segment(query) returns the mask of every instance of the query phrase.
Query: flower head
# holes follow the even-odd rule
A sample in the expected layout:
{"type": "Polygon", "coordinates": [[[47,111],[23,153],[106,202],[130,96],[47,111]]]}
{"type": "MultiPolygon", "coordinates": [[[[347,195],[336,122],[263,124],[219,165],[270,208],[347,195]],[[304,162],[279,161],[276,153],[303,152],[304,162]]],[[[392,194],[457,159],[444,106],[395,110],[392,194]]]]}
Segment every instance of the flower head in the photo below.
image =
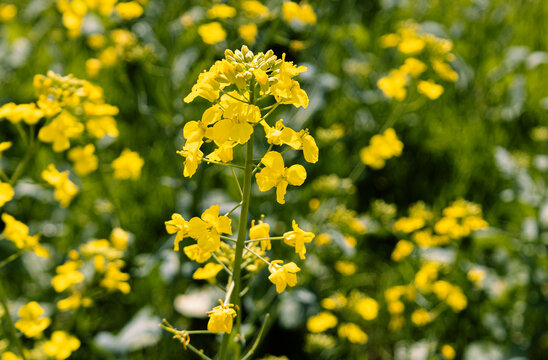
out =
{"type": "Polygon", "coordinates": [[[19,330],[26,336],[30,338],[34,337],[38,337],[43,331],[46,328],[50,325],[51,319],[47,317],[40,317],[43,315],[44,311],[40,305],[36,301],[32,301],[27,304],[22,306],[18,312],[19,320],[15,323],[15,327],[19,330]]]}
{"type": "Polygon", "coordinates": [[[306,250],[305,243],[310,243],[314,239],[315,235],[311,232],[306,232],[300,229],[297,223],[293,220],[292,224],[293,230],[283,234],[284,242],[285,243],[290,246],[295,247],[295,252],[299,255],[301,259],[305,259],[306,250]]]}
{"type": "Polygon", "coordinates": [[[284,161],[281,154],[275,151],[270,151],[261,159],[261,163],[265,166],[260,172],[256,174],[257,183],[260,191],[267,191],[276,186],[277,202],[281,204],[285,203],[284,199],[287,187],[289,184],[297,186],[302,185],[306,177],[306,171],[302,165],[293,165],[287,169],[284,165],[284,161]]]}
{"type": "Polygon", "coordinates": [[[80,346],[80,341],[75,337],[63,331],[56,331],[52,333],[51,339],[44,343],[44,351],[46,355],[53,357],[57,360],[63,360],[69,358],[72,353],[77,350],[80,346]]]}
{"type": "Polygon", "coordinates": [[[55,199],[59,201],[62,207],[67,207],[78,192],[78,188],[69,178],[69,171],[60,172],[56,169],[54,164],[49,164],[47,169],[42,171],[42,178],[55,188],[54,195],[55,199]]]}
{"type": "Polygon", "coordinates": [[[141,173],[141,169],[144,164],[144,160],[141,158],[137,152],[130,151],[129,149],[125,149],[119,157],[112,162],[112,166],[114,170],[114,177],[117,179],[128,179],[137,180],[141,173]]]}
{"type": "Polygon", "coordinates": [[[212,205],[202,214],[201,218],[193,217],[188,223],[188,234],[197,240],[197,244],[202,250],[210,252],[218,249],[220,245],[220,234],[232,234],[231,219],[226,216],[219,216],[219,205],[212,205]]]}
{"type": "Polygon", "coordinates": [[[282,260],[273,260],[269,266],[269,270],[271,274],[268,278],[272,283],[276,285],[276,291],[281,294],[289,284],[290,288],[297,284],[297,277],[296,273],[301,270],[296,264],[292,262],[284,265],[279,265],[284,263],[282,260]]]}
{"type": "Polygon", "coordinates": [[[233,320],[237,315],[236,311],[233,308],[234,304],[224,304],[222,300],[219,301],[221,305],[215,307],[210,311],[206,314],[209,316],[209,321],[207,327],[210,332],[215,333],[225,333],[230,334],[232,330],[233,324],[233,320]]]}

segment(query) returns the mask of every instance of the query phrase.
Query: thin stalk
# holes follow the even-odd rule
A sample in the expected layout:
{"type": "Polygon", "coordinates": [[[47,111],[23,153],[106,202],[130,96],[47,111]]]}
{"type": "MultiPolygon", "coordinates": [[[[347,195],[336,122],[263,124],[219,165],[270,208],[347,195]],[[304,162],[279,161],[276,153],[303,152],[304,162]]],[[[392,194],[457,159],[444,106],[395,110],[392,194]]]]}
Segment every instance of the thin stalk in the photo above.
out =
{"type": "Polygon", "coordinates": [[[253,345],[247,353],[242,359],[242,360],[246,360],[250,358],[255,352],[261,340],[266,327],[266,325],[269,319],[270,314],[268,312],[265,317],[265,319],[262,325],[258,335],[253,345]]]}
{"type": "MultiPolygon", "coordinates": [[[[236,327],[231,332],[239,337],[241,324],[241,300],[240,296],[241,278],[241,268],[243,253],[247,231],[247,225],[250,197],[251,186],[253,166],[253,147],[254,139],[252,135],[247,143],[244,174],[243,191],[242,202],[238,234],[234,256],[233,271],[233,276],[234,290],[229,298],[231,303],[235,305],[238,313],[236,327]]],[[[223,337],[219,354],[219,360],[225,360],[229,339],[232,334],[224,334],[223,337]]],[[[250,94],[250,104],[255,104],[255,85],[252,83],[250,94]]],[[[237,359],[240,351],[240,343],[237,341],[236,350],[237,359]]]]}
{"type": "Polygon", "coordinates": [[[230,271],[226,265],[213,253],[211,253],[212,257],[219,263],[230,276],[232,276],[232,271],[230,271]]]}
{"type": "Polygon", "coordinates": [[[246,239],[245,243],[249,243],[261,241],[266,240],[282,240],[285,238],[282,236],[278,237],[262,238],[259,239],[247,240],[246,239]]]}
{"type": "Polygon", "coordinates": [[[22,253],[22,250],[11,255],[2,261],[0,263],[0,269],[1,269],[5,266],[18,258],[22,253]]]}
{"type": "Polygon", "coordinates": [[[230,211],[229,211],[223,216],[228,216],[242,205],[242,202],[239,203],[233,207],[230,211]]]}
{"type": "Polygon", "coordinates": [[[224,163],[208,159],[203,160],[209,164],[210,163],[212,163],[218,165],[232,167],[230,168],[235,168],[244,169],[245,167],[241,165],[229,163],[224,163]]]}
{"type": "Polygon", "coordinates": [[[247,247],[243,248],[247,251],[248,251],[267,264],[270,265],[271,263],[267,260],[249,248],[247,247]]]}
{"type": "Polygon", "coordinates": [[[261,119],[263,120],[267,120],[266,119],[279,105],[279,103],[276,103],[261,119]]]}
{"type": "Polygon", "coordinates": [[[209,357],[199,350],[195,348],[195,347],[190,344],[185,345],[193,352],[202,359],[207,360],[211,360],[213,359],[209,357]]]}
{"type": "Polygon", "coordinates": [[[231,166],[231,171],[232,173],[238,188],[241,196],[243,196],[243,191],[240,184],[238,179],[233,168],[231,166]]]}
{"type": "Polygon", "coordinates": [[[31,126],[29,135],[30,141],[25,155],[21,162],[17,166],[9,182],[10,185],[13,186],[21,176],[29,162],[32,158],[40,142],[34,139],[34,126],[31,126]]]}
{"type": "Polygon", "coordinates": [[[3,281],[0,277],[0,302],[4,310],[4,316],[8,325],[10,336],[13,344],[17,347],[19,354],[23,360],[26,360],[25,354],[24,354],[22,345],[17,335],[13,320],[9,311],[6,299],[6,295],[3,286],[2,281],[3,281]]]}
{"type": "Polygon", "coordinates": [[[9,178],[6,174],[1,168],[0,171],[0,176],[5,182],[9,182],[9,178]]]}

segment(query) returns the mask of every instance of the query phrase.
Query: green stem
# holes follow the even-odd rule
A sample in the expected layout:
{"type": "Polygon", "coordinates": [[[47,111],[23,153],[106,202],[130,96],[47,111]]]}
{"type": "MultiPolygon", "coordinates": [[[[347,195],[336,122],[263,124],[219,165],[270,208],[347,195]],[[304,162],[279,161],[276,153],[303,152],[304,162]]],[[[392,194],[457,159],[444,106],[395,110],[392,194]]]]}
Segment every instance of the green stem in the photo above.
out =
{"type": "Polygon", "coordinates": [[[27,151],[22,161],[18,165],[13,174],[9,182],[10,186],[14,186],[18,179],[20,178],[29,162],[32,158],[37,148],[38,148],[39,142],[34,139],[34,126],[30,126],[30,132],[29,136],[30,140],[30,144],[28,146],[27,151]]]}
{"type": "Polygon", "coordinates": [[[252,356],[255,352],[261,340],[267,323],[269,319],[270,314],[268,312],[265,317],[265,319],[262,325],[258,335],[253,345],[246,355],[242,358],[242,360],[246,360],[252,356]]]}
{"type": "MultiPolygon", "coordinates": [[[[247,225],[251,186],[252,174],[254,165],[253,160],[253,147],[254,139],[252,135],[247,143],[243,187],[243,192],[239,228],[234,257],[233,270],[233,274],[234,290],[230,298],[230,303],[234,304],[238,312],[236,328],[231,333],[240,336],[241,316],[241,301],[240,297],[241,277],[241,268],[243,253],[247,231],[247,225]]],[[[229,339],[231,334],[224,334],[223,337],[219,354],[219,360],[225,360],[229,339]]],[[[254,104],[255,96],[255,86],[251,85],[250,104],[254,104]]],[[[240,342],[236,342],[236,358],[239,358],[240,346],[240,342]]]]}
{"type": "Polygon", "coordinates": [[[13,343],[17,348],[20,355],[24,360],[26,360],[25,354],[24,354],[22,345],[17,336],[16,330],[7,304],[6,297],[2,282],[2,279],[0,279],[0,302],[4,310],[4,316],[8,324],[9,332],[13,343]]]}
{"type": "Polygon", "coordinates": [[[18,258],[22,253],[22,250],[11,255],[2,261],[0,263],[0,269],[1,269],[5,266],[18,258]]]}

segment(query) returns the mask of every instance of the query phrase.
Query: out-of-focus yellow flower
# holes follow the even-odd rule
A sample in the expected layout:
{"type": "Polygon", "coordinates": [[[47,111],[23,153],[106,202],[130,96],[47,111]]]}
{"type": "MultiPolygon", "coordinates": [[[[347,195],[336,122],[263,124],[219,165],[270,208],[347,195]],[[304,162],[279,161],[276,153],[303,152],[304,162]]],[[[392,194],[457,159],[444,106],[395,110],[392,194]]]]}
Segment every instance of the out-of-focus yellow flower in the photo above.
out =
{"type": "Polygon", "coordinates": [[[74,162],[74,171],[79,175],[84,176],[96,170],[98,166],[98,157],[94,154],[95,148],[94,144],[89,144],[84,147],[76,147],[72,149],[68,152],[68,158],[74,162]]]}
{"type": "Polygon", "coordinates": [[[396,47],[400,41],[400,37],[396,34],[392,33],[388,34],[385,34],[379,38],[379,43],[381,47],[385,48],[396,47]]]}
{"type": "Polygon", "coordinates": [[[485,279],[486,274],[484,270],[477,268],[475,268],[468,271],[467,276],[468,280],[472,281],[474,284],[475,288],[480,288],[482,284],[484,277],[485,279]]]}
{"type": "Polygon", "coordinates": [[[383,77],[378,80],[377,85],[382,91],[384,95],[388,98],[394,98],[399,101],[402,101],[405,97],[407,93],[405,87],[408,81],[407,73],[400,70],[391,70],[388,76],[383,77]]]}
{"type": "Polygon", "coordinates": [[[324,311],[307,319],[307,328],[309,332],[316,333],[320,333],[326,331],[327,329],[335,327],[338,323],[337,317],[330,312],[324,311]]]}
{"type": "Polygon", "coordinates": [[[258,29],[256,25],[252,23],[251,24],[247,24],[239,26],[238,31],[239,34],[242,39],[247,43],[251,45],[255,43],[255,40],[258,33],[258,29]]]}
{"type": "Polygon", "coordinates": [[[13,353],[9,351],[5,352],[4,352],[0,358],[0,360],[22,360],[22,357],[20,357],[13,353]]]}
{"type": "Polygon", "coordinates": [[[442,264],[435,262],[426,262],[421,268],[415,275],[414,282],[417,288],[425,292],[431,291],[431,287],[433,282],[437,279],[439,270],[442,264]]]}
{"type": "Polygon", "coordinates": [[[36,124],[45,114],[42,110],[36,107],[36,104],[32,103],[26,104],[21,104],[17,105],[13,103],[7,103],[0,108],[0,118],[4,117],[13,123],[18,123],[22,120],[26,123],[30,125],[36,124]]]}
{"type": "Polygon", "coordinates": [[[207,327],[210,332],[215,333],[225,333],[230,334],[232,330],[233,324],[233,320],[237,315],[236,311],[233,308],[233,304],[224,304],[222,300],[219,301],[221,305],[215,307],[207,313],[209,319],[207,327]]]}
{"type": "Polygon", "coordinates": [[[12,146],[12,142],[10,141],[3,141],[5,142],[0,142],[0,160],[2,156],[2,154],[3,152],[8,149],[12,146]]]}
{"type": "Polygon", "coordinates": [[[204,42],[204,43],[212,45],[223,41],[226,39],[227,33],[219,22],[211,22],[211,23],[200,25],[198,28],[198,33],[204,42]]]}
{"type": "Polygon", "coordinates": [[[87,43],[92,49],[97,50],[103,47],[106,43],[106,39],[104,35],[100,34],[91,34],[87,37],[86,41],[87,43]]]}
{"type": "Polygon", "coordinates": [[[432,62],[432,66],[435,72],[443,79],[447,81],[456,82],[458,79],[458,73],[451,68],[451,66],[444,62],[439,60],[434,59],[432,62]]]}
{"type": "Polygon", "coordinates": [[[322,307],[328,310],[332,310],[346,306],[347,302],[348,302],[346,297],[342,294],[336,293],[328,298],[322,299],[321,304],[322,307]]]}
{"type": "Polygon", "coordinates": [[[399,301],[392,301],[388,303],[388,307],[387,308],[389,313],[392,314],[401,314],[405,310],[405,306],[404,303],[398,300],[399,301]]]}
{"type": "Polygon", "coordinates": [[[276,186],[277,203],[285,204],[285,199],[284,199],[287,187],[289,184],[299,186],[303,184],[306,177],[306,171],[302,165],[297,164],[287,168],[284,165],[284,161],[281,154],[275,151],[270,151],[261,159],[261,163],[265,166],[260,172],[256,174],[257,183],[260,191],[267,191],[276,186]]]}
{"type": "Polygon", "coordinates": [[[315,24],[317,19],[313,9],[308,3],[301,2],[300,4],[290,1],[285,1],[282,6],[282,13],[285,21],[290,22],[296,20],[306,24],[315,24]]]}
{"type": "Polygon", "coordinates": [[[43,170],[41,175],[43,179],[55,188],[54,194],[54,198],[59,201],[62,207],[67,207],[78,192],[78,188],[69,178],[69,171],[60,172],[56,169],[54,164],[49,164],[47,169],[43,170]]]}
{"type": "Polygon", "coordinates": [[[433,320],[433,318],[432,314],[427,311],[427,310],[420,308],[416,310],[411,314],[411,321],[416,325],[420,327],[424,326],[429,323],[433,320]]]}
{"type": "Polygon", "coordinates": [[[61,311],[75,310],[81,307],[88,307],[92,305],[93,301],[90,297],[84,297],[79,293],[74,293],[67,298],[57,301],[57,308],[61,311]]]}
{"type": "Polygon", "coordinates": [[[405,240],[399,240],[391,255],[392,260],[398,262],[407,257],[413,250],[414,246],[412,242],[405,240]]]}
{"type": "Polygon", "coordinates": [[[235,8],[225,4],[215,4],[206,12],[206,16],[209,18],[222,18],[220,19],[230,18],[234,17],[236,14],[236,10],[235,8]]]}
{"type": "Polygon", "coordinates": [[[67,289],[75,285],[84,281],[84,275],[80,272],[78,270],[81,265],[79,261],[68,260],[64,265],[57,266],[56,271],[57,275],[53,277],[51,282],[52,286],[56,292],[62,292],[67,289]]]}
{"type": "Polygon", "coordinates": [[[255,0],[244,0],[241,5],[243,10],[245,11],[248,16],[253,17],[260,17],[264,18],[269,16],[270,12],[268,8],[259,1],[255,0]]]}
{"type": "Polygon", "coordinates": [[[249,234],[250,240],[265,239],[260,241],[260,246],[263,251],[270,250],[271,248],[271,242],[268,238],[270,237],[269,233],[270,229],[270,225],[261,219],[256,225],[254,220],[252,220],[251,226],[249,230],[249,234]]]}
{"type": "Polygon", "coordinates": [[[56,331],[52,333],[51,339],[44,343],[44,353],[49,356],[54,358],[57,360],[63,360],[69,358],[73,352],[77,350],[80,346],[80,341],[75,337],[63,331],[56,331]]]}
{"type": "Polygon", "coordinates": [[[407,58],[402,66],[400,66],[399,70],[400,70],[411,75],[412,77],[416,78],[425,71],[426,71],[427,67],[423,62],[415,58],[410,57],[412,58],[407,58]]]}
{"type": "Polygon", "coordinates": [[[456,356],[456,352],[454,348],[450,345],[446,344],[441,347],[441,353],[445,360],[453,360],[456,356]]]}
{"type": "Polygon", "coordinates": [[[220,234],[228,234],[232,236],[231,219],[226,216],[219,216],[219,205],[211,205],[201,216],[201,218],[195,217],[188,222],[188,234],[192,237],[197,240],[197,244],[202,250],[210,252],[218,249],[220,245],[220,234]]]}
{"type": "Polygon", "coordinates": [[[124,294],[128,294],[130,292],[131,288],[127,281],[128,281],[130,277],[129,274],[123,272],[119,269],[124,265],[124,261],[119,260],[108,263],[104,278],[101,280],[100,285],[105,288],[111,291],[118,290],[124,294]]]}
{"type": "Polygon", "coordinates": [[[372,137],[369,145],[360,151],[360,158],[363,163],[375,169],[381,168],[385,165],[385,161],[390,158],[401,155],[403,148],[403,143],[398,138],[393,128],[389,128],[382,134],[377,134],[372,137]]]}
{"type": "Polygon", "coordinates": [[[378,305],[377,301],[369,297],[365,297],[365,298],[358,300],[353,308],[366,320],[372,320],[376,318],[378,314],[378,305]]]}
{"type": "Polygon", "coordinates": [[[0,207],[4,206],[4,204],[13,199],[14,195],[14,191],[12,187],[9,183],[5,183],[1,181],[0,182],[0,207]]]}
{"type": "Polygon", "coordinates": [[[360,327],[353,323],[341,323],[338,329],[338,334],[340,338],[345,339],[353,343],[358,344],[364,344],[368,342],[368,337],[366,333],[362,331],[360,327]]]}
{"type": "Polygon", "coordinates": [[[4,212],[1,217],[3,222],[5,223],[5,228],[1,234],[14,243],[17,248],[34,252],[38,256],[49,258],[49,251],[39,244],[39,234],[31,236],[29,234],[29,229],[27,225],[17,220],[12,216],[4,212]]]}
{"type": "Polygon", "coordinates": [[[328,244],[331,240],[331,236],[329,234],[325,233],[322,233],[318,235],[315,242],[316,245],[321,246],[328,244]]]}
{"type": "Polygon", "coordinates": [[[130,2],[117,3],[115,7],[117,12],[120,16],[122,18],[127,20],[132,19],[139,17],[144,13],[143,8],[138,2],[134,1],[128,1],[130,2]]]}
{"type": "Polygon", "coordinates": [[[451,307],[454,312],[459,312],[466,308],[467,306],[467,300],[466,296],[462,293],[461,289],[457,287],[455,287],[451,293],[448,296],[446,300],[447,304],[451,307]]]}
{"type": "Polygon", "coordinates": [[[112,166],[114,170],[114,178],[119,179],[129,179],[136,180],[140,177],[141,169],[144,165],[144,161],[137,152],[134,152],[128,149],[124,149],[124,150],[120,156],[112,162],[112,166]]]}
{"type": "Polygon", "coordinates": [[[110,240],[114,248],[118,250],[126,250],[128,245],[130,234],[122,229],[122,228],[117,227],[112,230],[112,231],[110,235],[110,240]]]}
{"type": "Polygon", "coordinates": [[[430,80],[426,81],[419,81],[417,88],[418,92],[424,95],[429,98],[429,99],[434,100],[440,97],[444,90],[443,86],[440,85],[433,82],[433,80],[430,80]]]}
{"type": "Polygon", "coordinates": [[[17,13],[17,8],[15,5],[11,4],[0,4],[0,22],[6,22],[11,20],[16,17],[17,13]]]}
{"type": "Polygon", "coordinates": [[[425,224],[425,219],[418,217],[402,217],[395,222],[393,226],[393,230],[397,232],[410,233],[417,230],[422,228],[425,224]]]}
{"type": "Polygon", "coordinates": [[[91,78],[93,78],[97,77],[102,66],[101,61],[95,58],[91,58],[87,60],[86,59],[85,66],[87,75],[91,78]]]}
{"type": "Polygon", "coordinates": [[[86,128],[88,132],[93,136],[97,138],[101,138],[107,135],[114,138],[119,136],[119,132],[116,125],[116,120],[111,116],[102,116],[89,119],[86,123],[86,128]]]}
{"type": "Polygon", "coordinates": [[[292,262],[284,265],[279,265],[284,263],[282,260],[273,260],[269,266],[269,270],[271,274],[268,278],[272,283],[276,285],[276,291],[281,294],[286,288],[288,284],[291,288],[297,284],[297,277],[296,273],[301,270],[296,264],[292,262]]]}
{"type": "Polygon", "coordinates": [[[64,151],[70,147],[69,139],[78,137],[84,131],[84,125],[77,120],[73,115],[66,111],[64,111],[56,117],[51,123],[41,128],[38,134],[38,139],[43,142],[53,143],[53,150],[56,152],[64,151]]]}
{"type": "Polygon", "coordinates": [[[193,279],[207,280],[214,279],[219,272],[223,269],[223,266],[219,264],[213,263],[207,263],[205,266],[197,269],[196,270],[193,275],[193,279]]]}
{"type": "Polygon", "coordinates": [[[43,315],[44,311],[40,305],[36,301],[32,301],[27,304],[22,306],[18,311],[18,315],[20,319],[15,323],[15,327],[20,331],[27,337],[31,338],[40,336],[44,330],[50,325],[51,319],[47,317],[40,317],[43,315]]]}
{"type": "Polygon", "coordinates": [[[348,276],[355,274],[357,270],[357,265],[352,262],[348,261],[337,261],[334,266],[336,271],[337,271],[343,275],[348,276]]]}

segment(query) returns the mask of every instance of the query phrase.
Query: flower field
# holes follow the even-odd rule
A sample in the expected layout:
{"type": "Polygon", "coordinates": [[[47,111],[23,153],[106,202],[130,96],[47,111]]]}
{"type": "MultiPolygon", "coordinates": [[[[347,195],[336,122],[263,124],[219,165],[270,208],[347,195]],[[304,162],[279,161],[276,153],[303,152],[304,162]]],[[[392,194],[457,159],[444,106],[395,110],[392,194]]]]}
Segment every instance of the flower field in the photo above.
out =
{"type": "Polygon", "coordinates": [[[488,0],[427,1],[415,0],[328,1],[244,0],[3,0],[0,7],[0,360],[127,359],[254,359],[489,360],[548,359],[548,36],[548,2],[488,0]]]}

